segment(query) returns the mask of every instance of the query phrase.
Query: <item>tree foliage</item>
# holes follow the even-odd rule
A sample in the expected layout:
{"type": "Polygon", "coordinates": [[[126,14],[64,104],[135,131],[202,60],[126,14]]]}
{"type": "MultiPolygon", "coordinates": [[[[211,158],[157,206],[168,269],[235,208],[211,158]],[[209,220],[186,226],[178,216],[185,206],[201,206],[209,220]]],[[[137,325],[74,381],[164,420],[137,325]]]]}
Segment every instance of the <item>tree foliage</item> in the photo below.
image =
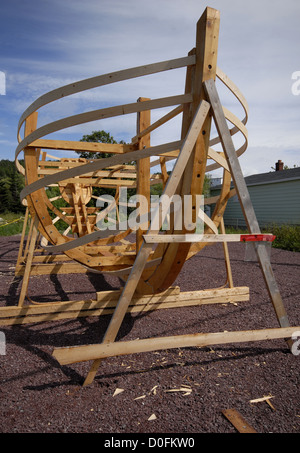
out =
{"type": "MultiPolygon", "coordinates": [[[[86,135],[84,135],[80,141],[83,142],[93,142],[111,144],[117,144],[117,143],[114,139],[110,134],[110,133],[103,130],[99,131],[94,131],[90,134],[86,135]]],[[[110,157],[112,155],[109,153],[97,153],[81,151],[79,152],[80,151],[76,152],[83,158],[89,159],[102,158],[110,157]]],[[[125,143],[122,141],[120,141],[120,143],[125,143]]]]}
{"type": "MultiPolygon", "coordinates": [[[[87,135],[83,135],[81,142],[93,142],[111,144],[116,144],[118,143],[110,134],[110,133],[103,130],[99,131],[92,131],[92,133],[87,135]]],[[[102,152],[95,153],[93,152],[78,151],[77,154],[82,158],[91,159],[95,159],[111,157],[114,154],[102,152]]],[[[100,196],[104,194],[115,196],[116,190],[107,188],[95,188],[93,193],[97,196],[100,196]]],[[[135,193],[135,189],[128,189],[128,198],[135,193]]],[[[93,206],[94,202],[92,199],[89,204],[93,206]]],[[[121,144],[126,144],[122,139],[119,143],[121,144]]]]}
{"type": "Polygon", "coordinates": [[[7,160],[0,160],[0,212],[3,213],[8,212],[12,212],[17,213],[25,211],[25,207],[21,204],[20,199],[20,193],[24,186],[24,177],[18,172],[14,162],[7,160]]]}

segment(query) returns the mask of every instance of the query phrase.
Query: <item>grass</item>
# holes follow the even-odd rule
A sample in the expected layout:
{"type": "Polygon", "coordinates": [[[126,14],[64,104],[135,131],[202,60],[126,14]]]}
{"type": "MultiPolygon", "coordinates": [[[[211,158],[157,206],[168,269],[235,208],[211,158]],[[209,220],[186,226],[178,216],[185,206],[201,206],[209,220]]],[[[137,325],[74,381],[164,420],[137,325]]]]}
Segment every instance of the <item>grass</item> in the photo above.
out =
{"type": "Polygon", "coordinates": [[[22,213],[0,213],[0,218],[2,219],[0,222],[0,236],[11,236],[19,234],[23,233],[22,232],[24,218],[24,214],[22,213]]]}
{"type": "Polygon", "coordinates": [[[300,252],[300,225],[294,225],[296,226],[288,225],[277,225],[271,224],[268,229],[276,236],[276,238],[273,243],[273,247],[291,251],[300,252]]]}
{"type": "MultiPolygon", "coordinates": [[[[262,233],[271,233],[276,236],[276,237],[272,244],[272,247],[290,251],[300,252],[300,225],[284,225],[270,224],[269,226],[262,229],[262,233]]],[[[248,231],[244,229],[237,229],[233,227],[226,227],[226,233],[244,234],[248,231]]]]}

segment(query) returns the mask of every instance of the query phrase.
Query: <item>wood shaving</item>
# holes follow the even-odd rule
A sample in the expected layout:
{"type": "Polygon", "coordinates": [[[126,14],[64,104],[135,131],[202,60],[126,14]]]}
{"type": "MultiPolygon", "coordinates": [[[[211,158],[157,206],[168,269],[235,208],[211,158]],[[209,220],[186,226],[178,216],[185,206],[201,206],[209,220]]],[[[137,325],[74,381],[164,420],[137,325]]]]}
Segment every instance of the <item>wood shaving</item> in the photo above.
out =
{"type": "Polygon", "coordinates": [[[113,396],[114,397],[123,392],[124,392],[125,389],[117,388],[114,393],[113,396]]]}
{"type": "Polygon", "coordinates": [[[142,395],[138,397],[134,398],[134,400],[137,400],[142,399],[146,397],[145,393],[144,395],[142,395]]]}
{"type": "Polygon", "coordinates": [[[259,398],[251,400],[250,399],[250,403],[257,403],[269,400],[270,399],[274,397],[271,395],[268,396],[264,396],[261,398],[259,398]]]}
{"type": "Polygon", "coordinates": [[[191,394],[193,389],[188,386],[181,386],[183,387],[172,389],[166,390],[166,392],[184,392],[183,396],[186,396],[191,394]]]}

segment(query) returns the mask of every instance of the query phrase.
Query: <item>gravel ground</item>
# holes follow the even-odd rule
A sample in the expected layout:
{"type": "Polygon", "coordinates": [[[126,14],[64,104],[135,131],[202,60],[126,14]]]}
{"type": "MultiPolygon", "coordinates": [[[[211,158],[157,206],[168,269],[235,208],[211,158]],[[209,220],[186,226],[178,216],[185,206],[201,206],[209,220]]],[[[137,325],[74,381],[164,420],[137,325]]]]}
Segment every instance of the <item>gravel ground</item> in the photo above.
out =
{"type": "MultiPolygon", "coordinates": [[[[52,356],[53,347],[100,342],[110,319],[107,316],[0,328],[6,339],[6,354],[0,356],[0,433],[147,433],[193,434],[200,433],[237,433],[235,429],[222,413],[224,409],[235,408],[258,433],[300,433],[300,401],[299,397],[300,371],[300,356],[290,353],[284,340],[277,340],[202,348],[185,348],[104,359],[94,382],[88,387],[81,386],[90,366],[90,362],[61,367],[52,356]],[[269,402],[253,403],[249,401],[271,395],[269,402]],[[124,390],[114,396],[116,389],[124,390]]],[[[142,314],[127,315],[119,333],[118,340],[189,333],[255,329],[278,327],[276,318],[258,264],[246,261],[244,244],[230,243],[229,249],[235,286],[250,286],[250,302],[164,310],[142,314]]],[[[95,274],[81,275],[67,275],[31,277],[29,290],[31,297],[39,301],[84,299],[94,297],[96,291],[120,288],[119,279],[95,274]]],[[[225,270],[222,248],[219,244],[207,248],[187,262],[175,283],[183,291],[219,287],[225,283],[225,270]]],[[[300,254],[276,249],[272,249],[272,265],[292,326],[300,326],[300,254]]],[[[0,238],[0,306],[17,305],[21,280],[13,275],[18,250],[19,236],[0,238]]]]}

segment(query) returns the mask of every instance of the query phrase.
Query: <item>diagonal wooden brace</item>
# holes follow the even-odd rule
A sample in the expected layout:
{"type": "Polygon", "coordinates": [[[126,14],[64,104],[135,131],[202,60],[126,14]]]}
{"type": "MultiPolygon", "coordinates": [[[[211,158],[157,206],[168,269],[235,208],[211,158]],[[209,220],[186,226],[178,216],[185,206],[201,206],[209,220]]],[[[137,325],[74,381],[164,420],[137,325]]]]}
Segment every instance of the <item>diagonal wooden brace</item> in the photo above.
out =
{"type": "MultiPolygon", "coordinates": [[[[235,150],[233,142],[218,94],[214,80],[211,79],[203,83],[209,101],[211,104],[214,121],[220,137],[222,145],[234,183],[249,232],[253,234],[260,234],[260,229],[252,203],[235,150]]],[[[289,323],[287,315],[275,278],[267,252],[263,244],[258,242],[254,242],[257,255],[266,285],[279,323],[281,327],[288,327],[289,323]]]]}

